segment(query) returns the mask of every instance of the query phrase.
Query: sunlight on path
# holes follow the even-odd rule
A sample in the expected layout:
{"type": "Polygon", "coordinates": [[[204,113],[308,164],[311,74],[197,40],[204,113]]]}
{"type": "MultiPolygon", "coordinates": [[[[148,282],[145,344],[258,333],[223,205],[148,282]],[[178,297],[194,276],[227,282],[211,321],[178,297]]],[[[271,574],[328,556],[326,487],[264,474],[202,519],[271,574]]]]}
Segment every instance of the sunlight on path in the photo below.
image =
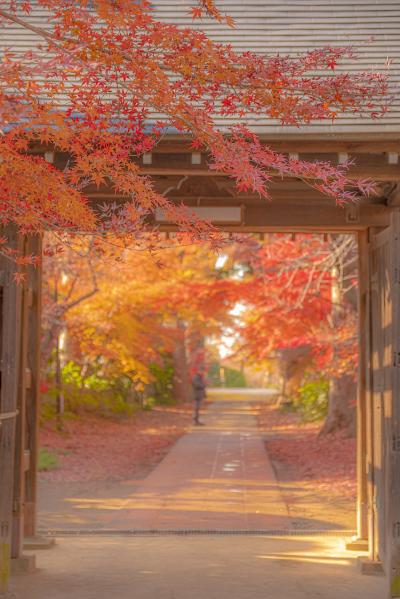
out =
{"type": "Polygon", "coordinates": [[[116,535],[112,537],[59,538],[55,549],[37,554],[39,571],[31,575],[22,575],[14,579],[13,588],[19,599],[274,599],[384,599],[385,579],[374,576],[363,576],[357,570],[353,553],[344,551],[340,540],[333,538],[278,538],[270,538],[260,535],[254,536],[208,535],[181,537],[166,535],[157,538],[143,537],[135,538],[116,535]]]}
{"type": "Polygon", "coordinates": [[[123,497],[70,497],[68,501],[76,516],[76,523],[85,522],[85,513],[90,512],[90,519],[96,523],[95,528],[116,530],[133,529],[142,529],[256,530],[290,528],[287,510],[282,498],[257,425],[255,402],[261,399],[242,392],[218,397],[203,416],[204,426],[196,427],[179,440],[164,459],[141,484],[123,497]]]}
{"type": "Polygon", "coordinates": [[[140,485],[124,496],[70,499],[77,514],[96,514],[96,533],[78,536],[58,537],[55,549],[37,554],[39,570],[35,574],[13,577],[13,588],[19,599],[133,599],[284,599],[379,599],[384,597],[384,578],[361,576],[355,565],[356,554],[344,550],[344,539],[318,535],[314,536],[241,534],[245,531],[289,528],[289,519],[257,426],[255,398],[221,394],[203,416],[205,426],[196,428],[181,438],[166,457],[140,485]],[[198,530],[202,534],[182,535],[166,533],[168,529],[198,530]],[[140,533],[137,537],[119,531],[157,529],[161,534],[140,533]],[[204,534],[208,530],[235,531],[239,534],[204,534]]]}
{"type": "Polygon", "coordinates": [[[214,402],[203,417],[204,426],[196,428],[182,438],[144,482],[143,486],[125,504],[121,512],[110,520],[110,528],[168,529],[173,528],[206,529],[247,529],[251,530],[288,527],[287,511],[280,494],[272,468],[264,448],[262,437],[258,431],[254,405],[241,397],[222,399],[214,402]]]}

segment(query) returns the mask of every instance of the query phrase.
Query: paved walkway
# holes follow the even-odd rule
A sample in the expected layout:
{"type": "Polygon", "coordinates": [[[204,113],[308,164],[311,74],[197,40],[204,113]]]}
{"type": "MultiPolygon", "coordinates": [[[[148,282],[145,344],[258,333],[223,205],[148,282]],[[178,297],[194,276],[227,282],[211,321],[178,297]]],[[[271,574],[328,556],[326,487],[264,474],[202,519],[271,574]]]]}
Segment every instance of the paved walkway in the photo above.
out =
{"type": "Polygon", "coordinates": [[[384,578],[361,575],[356,568],[353,554],[343,551],[337,538],[276,538],[261,536],[221,536],[209,535],[182,537],[165,535],[159,538],[105,537],[60,538],[55,548],[38,554],[38,572],[28,575],[21,575],[13,580],[13,589],[19,599],[386,599],[384,578]]]}
{"type": "Polygon", "coordinates": [[[288,526],[288,515],[260,434],[257,428],[256,416],[251,402],[240,399],[215,401],[203,417],[204,426],[195,428],[178,441],[166,457],[145,480],[143,484],[110,519],[110,528],[169,529],[222,529],[249,530],[276,529],[288,526]]]}
{"type": "Polygon", "coordinates": [[[343,541],[334,537],[275,537],[259,534],[204,534],[207,529],[243,531],[288,528],[288,519],[262,439],[257,429],[255,413],[252,402],[232,398],[228,400],[218,399],[204,416],[205,426],[197,428],[182,438],[163,461],[138,488],[125,497],[90,499],[76,498],[75,512],[91,510],[97,514],[97,534],[77,537],[60,537],[55,548],[37,553],[38,569],[37,573],[21,575],[13,579],[13,589],[18,599],[170,599],[336,599],[381,599],[386,596],[384,578],[361,576],[354,565],[356,555],[343,550],[343,541]],[[131,536],[116,532],[112,535],[103,535],[100,528],[123,529],[157,529],[165,532],[159,536],[131,536]],[[183,529],[203,530],[201,535],[179,536],[165,533],[166,529],[183,529]]]}

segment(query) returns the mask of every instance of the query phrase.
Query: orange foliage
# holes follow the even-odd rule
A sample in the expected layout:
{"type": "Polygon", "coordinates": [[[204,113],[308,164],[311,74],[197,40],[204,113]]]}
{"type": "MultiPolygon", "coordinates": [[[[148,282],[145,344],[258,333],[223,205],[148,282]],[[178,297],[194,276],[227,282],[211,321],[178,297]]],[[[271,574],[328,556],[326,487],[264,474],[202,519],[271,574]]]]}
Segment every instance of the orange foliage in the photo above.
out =
{"type": "Polygon", "coordinates": [[[181,334],[180,323],[184,324],[188,339],[220,334],[223,326],[231,322],[229,311],[235,296],[228,290],[231,283],[215,280],[215,254],[208,246],[169,247],[163,248],[163,263],[149,252],[127,251],[117,260],[108,261],[109,245],[106,241],[100,254],[87,241],[58,254],[53,255],[45,259],[45,303],[44,318],[48,349],[62,326],[67,328],[67,357],[81,364],[101,360],[104,376],[112,379],[121,375],[128,376],[139,391],[151,378],[150,365],[162,361],[162,356],[173,353],[181,334]],[[226,298],[225,289],[229,292],[231,299],[226,298]],[[55,302],[55,288],[58,296],[55,302]]]}

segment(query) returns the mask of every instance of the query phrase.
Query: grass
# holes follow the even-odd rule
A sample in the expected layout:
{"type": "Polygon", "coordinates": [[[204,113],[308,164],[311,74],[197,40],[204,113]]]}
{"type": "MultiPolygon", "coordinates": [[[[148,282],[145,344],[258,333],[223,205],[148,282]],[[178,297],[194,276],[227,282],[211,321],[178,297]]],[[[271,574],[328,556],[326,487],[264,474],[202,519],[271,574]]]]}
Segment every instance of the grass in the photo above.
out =
{"type": "Polygon", "coordinates": [[[57,454],[52,451],[48,450],[42,447],[39,451],[38,468],[39,471],[45,471],[54,470],[59,467],[59,462],[57,454]]]}

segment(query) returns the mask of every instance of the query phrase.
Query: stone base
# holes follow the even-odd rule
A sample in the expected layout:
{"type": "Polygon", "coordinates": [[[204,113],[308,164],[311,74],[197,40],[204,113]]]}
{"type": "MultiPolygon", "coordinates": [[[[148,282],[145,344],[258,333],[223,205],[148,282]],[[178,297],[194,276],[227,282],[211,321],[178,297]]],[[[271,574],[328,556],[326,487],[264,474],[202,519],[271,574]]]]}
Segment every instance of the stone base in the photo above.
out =
{"type": "Polygon", "coordinates": [[[24,538],[23,547],[24,550],[33,551],[50,549],[54,547],[57,541],[53,538],[49,537],[34,536],[36,537],[30,537],[24,538]]]}
{"type": "Polygon", "coordinates": [[[369,545],[368,540],[355,537],[353,537],[350,541],[345,544],[345,546],[346,550],[360,552],[368,552],[369,548],[369,545]]]}
{"type": "Polygon", "coordinates": [[[11,559],[11,574],[29,573],[35,571],[36,567],[36,555],[23,555],[20,557],[11,559]]]}
{"type": "Polygon", "coordinates": [[[360,557],[357,561],[358,568],[362,574],[368,575],[372,575],[383,576],[384,572],[382,562],[378,561],[374,561],[370,559],[364,557],[360,557]]]}

